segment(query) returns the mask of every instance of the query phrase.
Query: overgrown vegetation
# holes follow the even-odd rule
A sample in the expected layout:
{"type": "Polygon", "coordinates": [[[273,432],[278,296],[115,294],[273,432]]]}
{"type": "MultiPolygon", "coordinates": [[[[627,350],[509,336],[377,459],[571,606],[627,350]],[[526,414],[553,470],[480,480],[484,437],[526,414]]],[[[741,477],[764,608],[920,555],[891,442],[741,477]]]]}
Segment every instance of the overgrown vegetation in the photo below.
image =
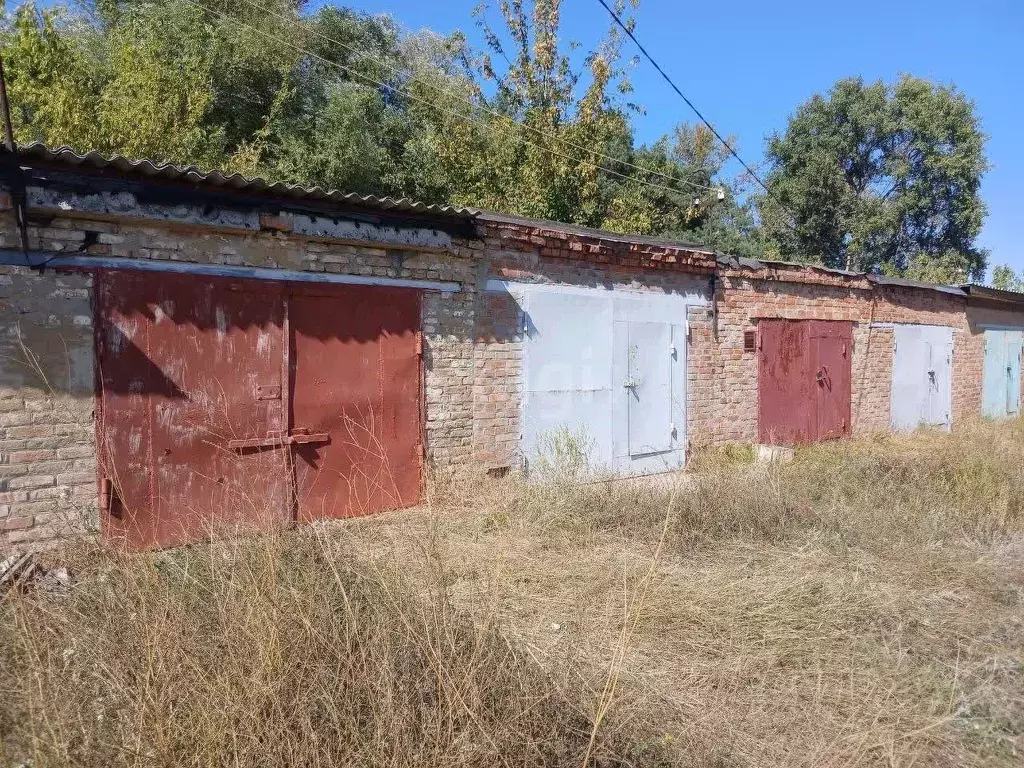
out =
{"type": "Polygon", "coordinates": [[[694,471],[678,477],[580,485],[575,467],[530,485],[514,478],[477,485],[456,477],[438,479],[423,509],[132,558],[81,547],[52,556],[72,562],[76,583],[67,595],[39,591],[10,596],[0,607],[0,751],[12,764],[53,765],[755,765],[1017,765],[1024,747],[1024,628],[1021,609],[1024,586],[1024,422],[967,424],[951,434],[928,432],[837,443],[801,450],[792,463],[757,465],[711,452],[697,457],[694,471]]]}

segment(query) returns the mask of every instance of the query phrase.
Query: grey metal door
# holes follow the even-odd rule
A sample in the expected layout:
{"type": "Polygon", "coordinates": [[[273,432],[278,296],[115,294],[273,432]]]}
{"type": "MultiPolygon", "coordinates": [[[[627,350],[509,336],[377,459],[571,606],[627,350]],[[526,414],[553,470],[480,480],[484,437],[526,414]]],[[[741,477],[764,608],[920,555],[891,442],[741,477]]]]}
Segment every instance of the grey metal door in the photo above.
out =
{"type": "Polygon", "coordinates": [[[912,430],[922,426],[949,426],[951,422],[951,375],[952,329],[939,326],[907,325],[894,327],[894,350],[891,397],[891,427],[896,430],[912,430]]]}
{"type": "Polygon", "coordinates": [[[628,379],[622,384],[628,391],[628,449],[631,456],[659,453],[671,450],[673,433],[676,427],[672,422],[672,368],[677,352],[673,344],[672,326],[666,323],[648,322],[628,322],[627,326],[627,351],[628,379]]]}
{"type": "Polygon", "coordinates": [[[951,384],[952,330],[936,328],[926,334],[929,359],[928,377],[929,397],[925,423],[929,425],[949,427],[951,423],[952,404],[951,399],[952,389],[951,384]]]}

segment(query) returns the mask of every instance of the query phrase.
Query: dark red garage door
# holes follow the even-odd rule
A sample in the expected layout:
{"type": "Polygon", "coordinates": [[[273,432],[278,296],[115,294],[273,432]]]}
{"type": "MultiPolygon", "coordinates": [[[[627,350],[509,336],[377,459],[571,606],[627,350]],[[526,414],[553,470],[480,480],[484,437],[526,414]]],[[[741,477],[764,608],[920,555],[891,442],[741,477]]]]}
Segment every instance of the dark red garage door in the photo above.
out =
{"type": "Polygon", "coordinates": [[[782,445],[801,445],[849,435],[850,428],[852,323],[814,320],[802,321],[766,319],[758,322],[758,385],[759,441],[765,444],[782,445]]]}
{"type": "Polygon", "coordinates": [[[107,538],[135,547],[170,546],[204,537],[213,529],[261,529],[292,520],[356,515],[416,504],[420,496],[420,438],[419,293],[413,290],[363,286],[313,287],[126,271],[97,274],[98,419],[103,529],[107,538]]]}

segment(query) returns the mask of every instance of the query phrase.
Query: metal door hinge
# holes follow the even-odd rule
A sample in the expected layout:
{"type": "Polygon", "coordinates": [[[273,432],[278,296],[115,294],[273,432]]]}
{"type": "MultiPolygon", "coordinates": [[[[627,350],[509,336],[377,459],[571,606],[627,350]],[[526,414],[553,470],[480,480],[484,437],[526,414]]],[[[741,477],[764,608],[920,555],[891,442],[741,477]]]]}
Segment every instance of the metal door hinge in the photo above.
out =
{"type": "Polygon", "coordinates": [[[417,332],[415,340],[415,355],[422,357],[423,353],[423,339],[422,332],[417,332]]]}

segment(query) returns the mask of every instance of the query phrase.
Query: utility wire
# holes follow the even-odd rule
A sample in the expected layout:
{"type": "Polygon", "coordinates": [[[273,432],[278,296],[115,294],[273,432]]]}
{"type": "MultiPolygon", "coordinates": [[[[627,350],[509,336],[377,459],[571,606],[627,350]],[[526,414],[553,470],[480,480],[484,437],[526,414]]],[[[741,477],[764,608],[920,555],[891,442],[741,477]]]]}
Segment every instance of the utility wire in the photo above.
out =
{"type": "MultiPolygon", "coordinates": [[[[438,109],[459,118],[478,122],[489,127],[494,126],[471,114],[464,114],[440,105],[379,81],[350,67],[322,56],[246,23],[228,14],[193,0],[184,0],[189,4],[264,37],[324,63],[338,68],[352,76],[406,98],[438,109]]],[[[459,98],[472,108],[482,110],[518,127],[525,128],[562,144],[577,148],[592,155],[682,184],[709,191],[721,191],[721,187],[704,186],[610,157],[551,135],[532,127],[523,125],[502,114],[474,104],[468,100],[459,98]]],[[[544,146],[519,136],[512,136],[519,142],[578,164],[586,165],[614,176],[659,190],[679,194],[681,190],[643,180],[544,146]]],[[[379,59],[319,33],[315,33],[324,39],[383,64],[379,59]]],[[[285,18],[250,1],[246,0],[250,5],[272,15],[285,18]]],[[[424,83],[435,90],[443,92],[435,86],[424,83]]]]}
{"type": "Polygon", "coordinates": [[[643,55],[669,85],[683,100],[699,119],[713,134],[729,152],[743,167],[752,178],[764,189],[768,196],[777,202],[792,217],[792,212],[782,205],[760,177],[753,170],[739,155],[726,139],[721,136],[717,130],[701,113],[672,80],[639,41],[632,31],[621,19],[605,0],[597,0],[632,41],[643,55]]]}

